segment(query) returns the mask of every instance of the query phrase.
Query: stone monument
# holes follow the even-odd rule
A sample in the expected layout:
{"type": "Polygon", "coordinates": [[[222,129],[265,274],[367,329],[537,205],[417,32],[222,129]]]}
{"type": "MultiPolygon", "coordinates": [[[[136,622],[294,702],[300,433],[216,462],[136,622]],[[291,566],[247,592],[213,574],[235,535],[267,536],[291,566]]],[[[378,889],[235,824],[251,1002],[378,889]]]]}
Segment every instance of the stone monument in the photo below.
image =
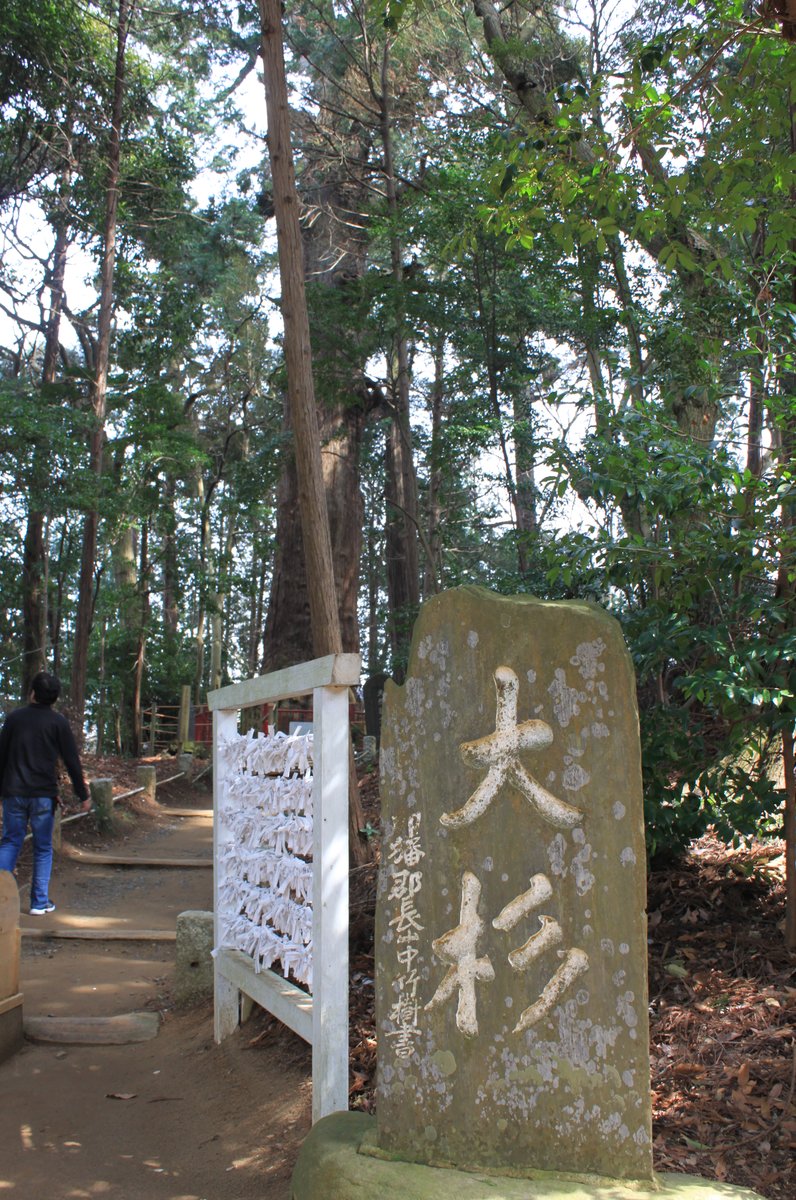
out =
{"type": "Polygon", "coordinates": [[[378,918],[377,1020],[379,1040],[378,1145],[401,1158],[482,1168],[563,1170],[638,1180],[652,1179],[646,967],[645,862],[638,727],[632,667],[615,621],[587,605],[556,605],[462,589],[424,607],[415,648],[416,661],[402,694],[392,689],[382,747],[382,819],[385,833],[378,918]]]}
{"type": "Polygon", "coordinates": [[[20,992],[20,937],[19,924],[20,906],[17,882],[11,872],[0,870],[0,1063],[20,1049],[23,1041],[23,998],[20,992]]]}
{"type": "Polygon", "coordinates": [[[633,669],[617,623],[594,605],[497,596],[477,588],[461,588],[425,603],[415,629],[406,684],[386,686],[381,749],[382,854],[376,925],[376,1011],[379,1046],[376,1120],[339,1113],[313,1129],[294,1172],[294,1200],[318,1197],[506,1198],[569,1197],[584,1200],[750,1198],[753,1193],[713,1182],[653,1174],[646,976],[645,862],[639,741],[633,669]]]}

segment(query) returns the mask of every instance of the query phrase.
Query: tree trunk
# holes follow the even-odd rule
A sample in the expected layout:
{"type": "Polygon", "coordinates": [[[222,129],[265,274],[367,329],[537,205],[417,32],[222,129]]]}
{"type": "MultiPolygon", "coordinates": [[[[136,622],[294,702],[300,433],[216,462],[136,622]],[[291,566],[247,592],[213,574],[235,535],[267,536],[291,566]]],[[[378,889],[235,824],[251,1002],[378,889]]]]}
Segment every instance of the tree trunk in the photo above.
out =
{"type": "Polygon", "coordinates": [[[598,435],[604,435],[605,427],[611,414],[607,398],[605,380],[603,374],[602,355],[598,335],[598,329],[600,302],[598,293],[599,263],[593,244],[586,247],[578,246],[578,262],[581,292],[583,339],[587,368],[592,391],[595,426],[598,435]]]}
{"type": "Polygon", "coordinates": [[[175,512],[176,482],[173,476],[168,476],[163,487],[163,500],[158,511],[161,526],[162,580],[162,596],[164,629],[166,640],[172,647],[177,638],[179,619],[179,610],[177,598],[178,580],[177,547],[175,535],[176,519],[175,512]]]}
{"type": "Polygon", "coordinates": [[[139,642],[138,631],[138,577],[136,561],[135,533],[131,523],[125,523],[113,547],[112,556],[115,587],[118,598],[116,615],[115,652],[113,656],[113,668],[120,690],[118,705],[121,740],[121,752],[126,754],[133,751],[135,725],[134,702],[134,681],[139,642]]]}
{"type": "MultiPolygon", "coordinates": [[[[23,645],[21,699],[26,700],[30,692],[33,677],[46,666],[46,619],[47,607],[44,580],[46,545],[44,537],[45,515],[38,507],[32,508],[28,512],[23,551],[22,586],[22,599],[23,645]]],[[[36,502],[31,495],[31,504],[36,502]]]]}
{"type": "MultiPolygon", "coordinates": [[[[364,416],[360,403],[321,408],[318,413],[319,433],[322,439],[321,462],[333,557],[337,611],[344,652],[358,652],[360,645],[357,606],[364,509],[359,483],[359,464],[364,416]]],[[[314,650],[305,564],[302,552],[302,523],[298,500],[298,481],[295,458],[287,451],[277,490],[277,526],[274,568],[267,617],[263,669],[269,672],[313,656],[314,650]]],[[[290,429],[290,415],[286,413],[286,429],[290,429]]]]}
{"type": "Polygon", "coordinates": [[[382,576],[382,561],[378,554],[377,539],[377,530],[375,521],[371,520],[368,525],[367,538],[367,584],[368,606],[368,641],[367,672],[372,675],[385,669],[379,642],[379,628],[378,611],[379,587],[382,576]]]}
{"type": "Polygon", "coordinates": [[[196,631],[194,641],[195,660],[193,692],[195,705],[199,705],[203,703],[205,652],[205,628],[207,616],[207,597],[212,585],[210,578],[211,532],[210,507],[217,480],[206,491],[203,476],[198,472],[196,483],[198,497],[201,503],[200,526],[199,578],[196,623],[196,631]]]}
{"type": "Polygon", "coordinates": [[[148,546],[149,542],[149,520],[143,519],[141,526],[141,542],[139,568],[139,603],[138,632],[135,663],[133,678],[132,713],[132,753],[134,757],[141,757],[143,742],[142,717],[142,694],[150,603],[148,546]]]}
{"type": "Polygon", "coordinates": [[[442,578],[441,549],[442,545],[441,529],[442,509],[441,497],[443,477],[442,459],[443,449],[443,426],[445,391],[444,384],[444,366],[445,336],[441,335],[434,350],[434,382],[431,395],[431,438],[429,454],[429,479],[427,525],[427,539],[428,551],[425,565],[423,593],[426,597],[439,592],[442,578]]]}
{"type": "MultiPolygon", "coordinates": [[[[22,609],[23,633],[22,699],[27,699],[34,674],[46,668],[47,600],[45,583],[47,550],[44,536],[45,518],[42,503],[46,490],[46,450],[36,447],[29,497],[29,507],[24,545],[22,578],[23,590],[22,609]]],[[[56,379],[69,235],[67,204],[71,181],[71,151],[66,134],[67,165],[61,177],[58,202],[54,218],[55,238],[49,282],[50,306],[47,322],[42,377],[42,389],[52,387],[56,379]]]]}
{"type": "Polygon", "coordinates": [[[72,551],[73,541],[73,531],[65,519],[61,526],[56,562],[54,603],[48,606],[48,618],[50,642],[52,649],[53,672],[58,676],[61,672],[61,660],[64,605],[64,596],[72,551]]]}
{"type": "Polygon", "coordinates": [[[255,547],[253,553],[251,588],[251,609],[252,613],[250,626],[248,654],[248,672],[252,677],[258,669],[258,650],[263,637],[263,630],[267,576],[267,564],[263,561],[258,561],[255,538],[255,547]]]}
{"type": "Polygon", "coordinates": [[[536,507],[535,456],[533,421],[533,390],[529,385],[522,394],[516,391],[513,401],[514,431],[514,446],[516,469],[518,560],[521,572],[524,576],[529,571],[529,546],[538,531],[538,523],[536,507]]]}
{"type": "Polygon", "coordinates": [[[94,424],[90,438],[89,465],[97,492],[84,523],[78,602],[71,677],[70,709],[77,737],[81,740],[84,721],[89,638],[93,621],[95,561],[99,520],[98,502],[103,463],[103,450],[108,374],[114,300],[114,278],[120,170],[122,113],[125,89],[126,45],[134,9],[132,0],[119,0],[113,102],[107,153],[106,207],[104,225],[95,371],[91,391],[91,402],[94,424]]]}
{"type": "Polygon", "coordinates": [[[336,602],[332,554],[322,470],[319,429],[315,402],[309,327],[296,186],[290,137],[290,122],[282,37],[281,4],[276,0],[259,0],[262,29],[262,49],[268,123],[268,144],[274,195],[281,285],[288,400],[292,421],[303,540],[309,586],[309,602],[315,651],[318,656],[343,652],[336,602]]]}
{"type": "MultiPolygon", "coordinates": [[[[360,166],[353,148],[346,145],[346,159],[330,166],[325,141],[319,149],[311,137],[304,143],[301,202],[310,218],[300,222],[314,373],[314,383],[321,450],[321,464],[329,525],[338,612],[343,648],[347,653],[359,651],[358,594],[364,507],[361,492],[360,467],[362,437],[370,398],[363,372],[367,350],[357,353],[361,334],[354,316],[360,293],[359,282],[365,270],[367,247],[363,230],[351,226],[350,211],[364,203],[363,184],[352,198],[351,179],[360,177],[360,166]],[[343,333],[336,313],[345,324],[343,333]]],[[[275,557],[264,648],[265,669],[274,669],[308,658],[313,652],[298,495],[298,481],[294,457],[286,450],[277,493],[277,524],[275,557]]],[[[286,444],[292,443],[292,422],[287,404],[285,416],[286,444]]]]}
{"type": "Polygon", "coordinates": [[[228,587],[229,569],[233,554],[236,529],[236,518],[234,510],[230,510],[227,521],[227,529],[223,539],[223,545],[219,550],[219,559],[216,570],[217,589],[212,593],[210,602],[211,618],[211,641],[210,690],[222,687],[223,676],[224,616],[228,587]]]}
{"type": "Polygon", "coordinates": [[[96,716],[96,727],[97,731],[96,744],[96,754],[101,757],[104,753],[105,739],[106,704],[106,664],[105,659],[107,628],[107,622],[104,617],[101,624],[98,677],[99,681],[99,695],[96,716]]]}
{"type": "Polygon", "coordinates": [[[403,679],[413,627],[420,599],[417,484],[410,419],[410,370],[408,332],[404,313],[403,284],[404,279],[403,246],[397,232],[399,210],[393,148],[392,85],[390,75],[390,39],[385,42],[382,61],[380,100],[380,123],[387,207],[394,229],[390,244],[391,267],[396,299],[390,394],[390,425],[387,437],[387,482],[385,493],[387,504],[387,578],[391,617],[390,624],[394,656],[393,671],[397,679],[403,679]]]}
{"type": "MultiPolygon", "coordinates": [[[[283,50],[281,0],[259,0],[262,29],[262,49],[268,123],[268,145],[273,185],[281,284],[288,399],[292,421],[302,530],[314,651],[319,656],[342,653],[343,645],[338,614],[330,533],[323,479],[320,438],[314,392],[310,338],[296,186],[291,143],[288,99],[283,50]]],[[[367,847],[359,834],[364,824],[356,783],[356,773],[350,770],[349,839],[356,861],[367,859],[367,847]]]]}

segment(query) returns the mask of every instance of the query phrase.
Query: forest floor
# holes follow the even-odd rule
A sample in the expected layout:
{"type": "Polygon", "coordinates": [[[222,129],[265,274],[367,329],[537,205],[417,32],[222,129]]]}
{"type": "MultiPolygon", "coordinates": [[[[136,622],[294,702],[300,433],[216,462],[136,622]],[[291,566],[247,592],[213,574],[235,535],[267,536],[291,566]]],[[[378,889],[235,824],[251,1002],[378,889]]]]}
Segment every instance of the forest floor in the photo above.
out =
{"type": "MultiPolygon", "coordinates": [[[[155,1040],[134,1046],[83,1047],[29,1044],[0,1069],[0,1187],[21,1198],[40,1193],[56,1200],[98,1196],[120,1200],[288,1200],[291,1168],[310,1121],[310,1058],[307,1046],[262,1012],[219,1047],[213,1043],[211,1007],[179,1012],[173,1000],[174,945],[25,941],[22,967],[25,1013],[107,1014],[146,1009],[161,1013],[161,1032],[155,1040]]],[[[651,871],[649,886],[651,1056],[656,1170],[699,1175],[753,1188],[768,1200],[795,1200],[796,1189],[796,963],[783,949],[784,861],[782,845],[774,842],[733,851],[708,836],[695,843],[680,863],[651,871]]],[[[210,908],[209,872],[91,868],[60,855],[52,884],[59,918],[68,923],[72,912],[155,929],[157,912],[167,924],[186,908],[210,908]]],[[[375,866],[352,872],[350,1107],[373,1112],[376,1052],[373,1006],[375,866]]],[[[85,848],[193,855],[209,853],[209,822],[176,822],[126,801],[114,838],[101,838],[87,819],[64,827],[65,840],[85,848]]],[[[210,804],[207,780],[195,785],[172,784],[157,797],[163,804],[202,808],[210,804]]],[[[111,776],[118,792],[135,786],[135,765],[109,759],[86,763],[89,776],[111,776]]],[[[374,772],[360,780],[367,820],[378,829],[378,781],[374,772]]],[[[22,910],[27,910],[24,859],[20,871],[22,910]]],[[[157,768],[161,778],[173,772],[166,761],[157,768]]]]}

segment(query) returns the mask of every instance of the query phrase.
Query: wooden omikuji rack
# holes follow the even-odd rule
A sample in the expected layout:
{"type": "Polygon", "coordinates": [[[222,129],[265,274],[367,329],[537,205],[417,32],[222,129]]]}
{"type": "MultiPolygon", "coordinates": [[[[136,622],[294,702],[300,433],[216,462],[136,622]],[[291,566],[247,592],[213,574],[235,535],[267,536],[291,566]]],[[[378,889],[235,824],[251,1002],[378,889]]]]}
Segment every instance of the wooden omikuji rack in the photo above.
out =
{"type": "Polygon", "coordinates": [[[313,1120],[348,1107],[348,848],[349,688],[359,683],[361,664],[358,654],[328,656],[210,692],[207,703],[213,714],[214,808],[215,1020],[215,1039],[220,1042],[240,1024],[241,992],[283,1022],[312,1046],[313,1120]],[[237,736],[240,710],[313,692],[313,830],[312,995],[271,969],[257,971],[250,955],[220,945],[218,890],[220,853],[225,838],[230,836],[219,818],[225,779],[221,743],[237,736]]]}

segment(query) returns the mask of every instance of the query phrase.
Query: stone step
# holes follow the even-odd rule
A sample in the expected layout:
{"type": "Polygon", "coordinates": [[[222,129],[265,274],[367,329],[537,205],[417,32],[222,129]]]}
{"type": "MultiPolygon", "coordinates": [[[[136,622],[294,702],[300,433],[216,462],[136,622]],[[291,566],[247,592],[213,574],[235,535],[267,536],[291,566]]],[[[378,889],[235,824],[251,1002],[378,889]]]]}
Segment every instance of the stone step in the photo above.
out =
{"type": "Polygon", "coordinates": [[[156,1037],[159,1031],[160,1019],[157,1013],[147,1012],[136,1012],[109,1017],[80,1017],[24,1016],[24,1034],[31,1041],[51,1043],[82,1045],[119,1045],[147,1041],[156,1037]]]}
{"type": "Polygon", "coordinates": [[[36,940],[51,939],[71,939],[75,940],[172,942],[176,942],[176,931],[165,929],[129,929],[121,927],[113,928],[87,928],[28,927],[22,926],[20,931],[23,938],[36,940]]]}
{"type": "Polygon", "coordinates": [[[148,857],[144,856],[107,854],[96,852],[78,850],[65,844],[63,848],[63,853],[75,862],[96,865],[167,868],[205,868],[212,869],[213,863],[211,858],[148,857]]]}
{"type": "Polygon", "coordinates": [[[214,815],[213,809],[200,809],[173,807],[163,805],[159,807],[163,815],[171,817],[199,818],[212,820],[214,815]]]}

